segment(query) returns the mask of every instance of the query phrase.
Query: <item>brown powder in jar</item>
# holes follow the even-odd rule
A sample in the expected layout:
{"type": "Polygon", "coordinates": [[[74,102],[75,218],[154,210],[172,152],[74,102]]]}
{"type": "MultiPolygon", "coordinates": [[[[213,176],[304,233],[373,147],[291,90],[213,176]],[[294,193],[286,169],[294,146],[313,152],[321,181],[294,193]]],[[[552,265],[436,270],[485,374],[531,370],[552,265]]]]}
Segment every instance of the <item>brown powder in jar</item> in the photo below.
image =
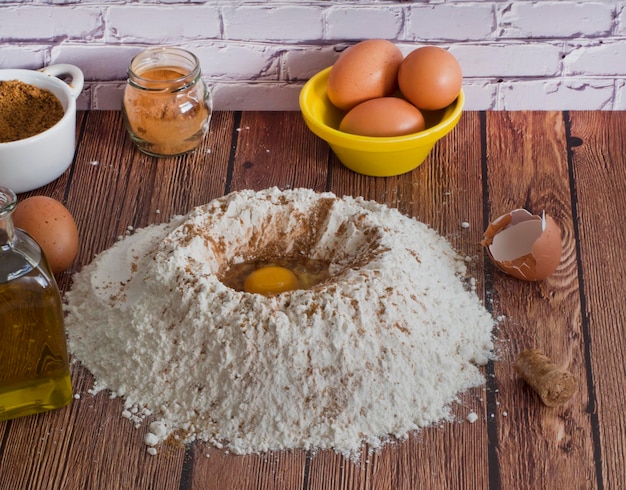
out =
{"type": "Polygon", "coordinates": [[[59,100],[49,91],[18,80],[11,80],[7,81],[0,81],[0,143],[10,142],[30,137],[40,133],[55,125],[64,116],[64,110],[59,100]]]}
{"type": "Polygon", "coordinates": [[[127,87],[124,96],[123,110],[131,136],[142,150],[154,155],[176,155],[191,151],[199,145],[208,130],[208,121],[211,114],[210,110],[203,100],[203,86],[195,83],[183,90],[178,89],[175,84],[170,87],[166,86],[168,81],[176,81],[188,75],[186,71],[172,67],[161,67],[147,70],[140,73],[142,79],[143,89],[127,87]]]}

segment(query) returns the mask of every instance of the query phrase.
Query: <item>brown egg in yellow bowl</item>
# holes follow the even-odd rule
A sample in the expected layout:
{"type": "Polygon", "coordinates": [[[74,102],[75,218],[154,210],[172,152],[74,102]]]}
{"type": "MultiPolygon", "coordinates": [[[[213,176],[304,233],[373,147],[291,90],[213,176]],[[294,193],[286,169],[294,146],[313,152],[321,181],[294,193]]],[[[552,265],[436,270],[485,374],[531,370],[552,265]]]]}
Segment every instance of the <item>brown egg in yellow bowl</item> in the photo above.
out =
{"type": "Polygon", "coordinates": [[[426,160],[434,145],[454,128],[460,119],[465,101],[460,65],[454,56],[443,48],[432,46],[425,46],[416,49],[403,58],[401,50],[387,40],[373,39],[360,42],[344,51],[334,64],[313,76],[302,88],[299,99],[300,108],[306,124],[313,133],[327,142],[342,164],[353,171],[370,176],[390,176],[399,175],[413,170],[426,160]]]}

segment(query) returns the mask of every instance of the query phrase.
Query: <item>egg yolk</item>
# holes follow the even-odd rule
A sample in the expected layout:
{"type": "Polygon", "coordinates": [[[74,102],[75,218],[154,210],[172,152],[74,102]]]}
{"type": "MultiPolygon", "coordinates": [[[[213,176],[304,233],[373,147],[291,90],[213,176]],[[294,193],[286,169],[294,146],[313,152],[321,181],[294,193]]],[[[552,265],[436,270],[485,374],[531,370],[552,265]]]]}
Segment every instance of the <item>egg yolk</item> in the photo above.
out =
{"type": "Polygon", "coordinates": [[[258,269],[250,273],[246,278],[244,282],[244,291],[251,293],[256,293],[266,295],[276,294],[296,289],[298,284],[297,278],[293,272],[286,268],[278,266],[267,266],[258,269]]]}

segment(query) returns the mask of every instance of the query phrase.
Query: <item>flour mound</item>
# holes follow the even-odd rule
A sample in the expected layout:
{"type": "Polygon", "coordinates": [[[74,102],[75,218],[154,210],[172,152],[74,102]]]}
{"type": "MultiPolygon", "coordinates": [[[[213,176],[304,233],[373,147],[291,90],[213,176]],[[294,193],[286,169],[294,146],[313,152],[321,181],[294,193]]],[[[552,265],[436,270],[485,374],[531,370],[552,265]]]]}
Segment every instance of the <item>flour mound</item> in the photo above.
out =
{"type": "Polygon", "coordinates": [[[66,294],[67,326],[70,350],[96,378],[95,391],[107,389],[125,398],[125,415],[140,425],[152,422],[145,442],[152,446],[177,433],[185,443],[200,439],[240,454],[296,448],[331,449],[350,456],[358,453],[364,442],[376,449],[391,438],[405,438],[409,432],[451,418],[450,406],[461,392],[485,382],[479,368],[491,358],[494,321],[465,283],[465,265],[447,241],[427,226],[377,202],[302,189],[280,191],[274,187],[260,192],[240,191],[215,200],[165,224],[144,228],[116,243],[75,276],[72,290],[66,294]],[[217,276],[228,264],[280,254],[299,254],[330,261],[330,279],[310,290],[296,290],[271,297],[235,291],[223,285],[217,276]]]}

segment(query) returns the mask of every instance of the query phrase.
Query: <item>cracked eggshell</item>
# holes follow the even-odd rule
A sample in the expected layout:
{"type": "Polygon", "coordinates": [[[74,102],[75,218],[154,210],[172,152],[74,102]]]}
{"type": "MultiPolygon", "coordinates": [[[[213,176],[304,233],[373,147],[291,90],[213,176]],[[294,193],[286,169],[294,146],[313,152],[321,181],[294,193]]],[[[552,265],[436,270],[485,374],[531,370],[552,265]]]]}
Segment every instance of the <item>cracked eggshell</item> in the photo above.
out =
{"type": "Polygon", "coordinates": [[[522,280],[531,281],[543,280],[552,274],[560,264],[562,252],[561,233],[558,224],[549,216],[544,213],[540,216],[532,214],[524,209],[517,209],[499,217],[490,224],[485,232],[482,243],[495,265],[504,272],[522,280]]]}

